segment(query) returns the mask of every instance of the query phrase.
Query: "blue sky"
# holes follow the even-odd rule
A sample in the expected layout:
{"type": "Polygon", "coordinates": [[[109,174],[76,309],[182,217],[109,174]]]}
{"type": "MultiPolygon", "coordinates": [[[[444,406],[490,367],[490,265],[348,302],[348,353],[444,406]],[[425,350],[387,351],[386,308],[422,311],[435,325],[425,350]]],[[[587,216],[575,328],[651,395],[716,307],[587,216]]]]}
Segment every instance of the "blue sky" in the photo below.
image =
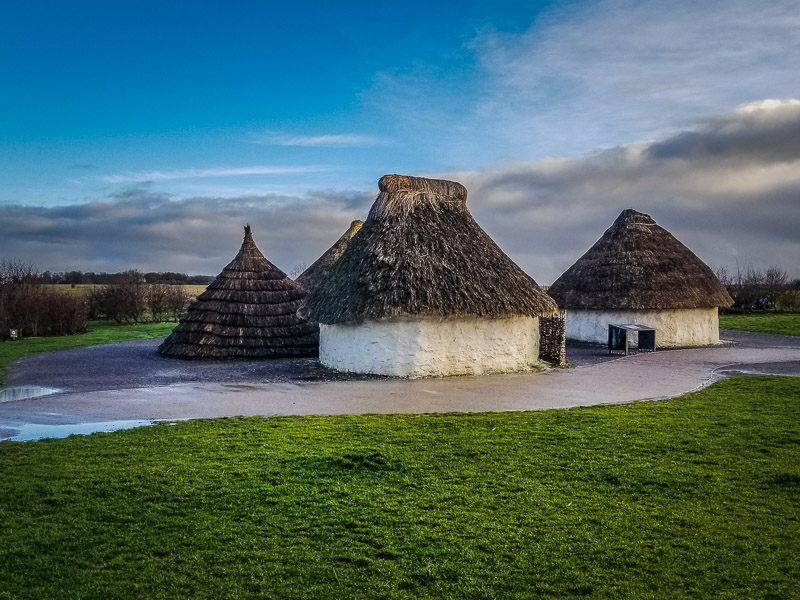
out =
{"type": "Polygon", "coordinates": [[[0,218],[8,234],[0,238],[0,254],[32,261],[41,269],[113,270],[127,268],[217,273],[239,246],[241,224],[250,221],[263,252],[285,270],[314,260],[354,219],[366,216],[379,176],[390,172],[449,177],[468,184],[472,213],[497,242],[536,279],[548,284],[596,240],[624,207],[645,210],[712,265],[778,264],[800,277],[798,236],[784,225],[798,223],[800,143],[791,136],[776,144],[782,132],[794,132],[800,113],[794,101],[800,94],[800,4],[796,1],[587,0],[564,2],[273,3],[269,2],[17,2],[6,5],[0,27],[0,218]],[[782,152],[754,153],[752,148],[777,148],[782,152]]]}
{"type": "Polygon", "coordinates": [[[268,189],[303,189],[303,185],[372,185],[380,169],[436,169],[448,164],[415,141],[414,128],[423,126],[394,116],[393,110],[407,101],[387,89],[390,79],[409,77],[421,80],[411,93],[431,94],[431,101],[467,106],[476,75],[473,39],[486,30],[518,31],[520,24],[530,24],[542,7],[534,3],[523,9],[507,3],[442,2],[303,4],[268,2],[16,2],[4,16],[2,28],[2,79],[6,89],[0,101],[5,169],[1,201],[49,205],[90,199],[114,189],[114,185],[154,179],[175,193],[234,193],[268,189]]]}

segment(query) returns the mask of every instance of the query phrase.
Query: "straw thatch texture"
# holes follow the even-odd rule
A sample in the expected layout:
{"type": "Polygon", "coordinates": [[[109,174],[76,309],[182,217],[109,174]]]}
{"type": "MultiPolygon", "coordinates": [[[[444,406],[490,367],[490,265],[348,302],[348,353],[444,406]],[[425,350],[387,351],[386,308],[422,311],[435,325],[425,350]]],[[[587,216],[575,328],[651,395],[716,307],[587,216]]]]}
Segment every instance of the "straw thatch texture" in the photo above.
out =
{"type": "Polygon", "coordinates": [[[296,280],[309,294],[316,290],[328,277],[331,269],[344,252],[354,235],[361,229],[363,222],[359,220],[354,220],[347,231],[316,261],[301,274],[296,280]]]}
{"type": "Polygon", "coordinates": [[[265,258],[255,244],[248,224],[245,228],[244,241],[237,255],[189,308],[187,314],[159,347],[159,352],[169,356],[188,358],[241,358],[308,356],[318,352],[318,328],[295,315],[297,309],[305,294],[304,290],[265,258]]]}
{"type": "Polygon", "coordinates": [[[730,307],[732,299],[711,269],[686,247],[647,215],[628,208],[622,212],[613,224],[593,246],[550,286],[548,292],[563,309],[678,309],[730,307]]]}
{"type": "Polygon", "coordinates": [[[333,267],[327,280],[307,298],[301,314],[320,323],[358,322],[407,316],[428,316],[451,317],[478,316],[498,318],[549,314],[557,309],[553,300],[498,247],[473,219],[466,206],[467,190],[461,185],[454,182],[386,174],[379,182],[379,194],[362,228],[333,267]]]}

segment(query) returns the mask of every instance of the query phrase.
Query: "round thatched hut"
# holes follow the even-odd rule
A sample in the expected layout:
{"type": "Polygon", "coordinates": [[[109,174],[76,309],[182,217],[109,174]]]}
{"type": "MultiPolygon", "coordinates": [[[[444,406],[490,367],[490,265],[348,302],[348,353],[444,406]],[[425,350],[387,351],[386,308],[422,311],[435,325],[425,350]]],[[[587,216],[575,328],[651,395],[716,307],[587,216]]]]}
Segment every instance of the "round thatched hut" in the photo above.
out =
{"type": "Polygon", "coordinates": [[[558,307],[490,238],[473,219],[466,206],[467,189],[455,182],[387,174],[379,180],[379,194],[362,228],[333,267],[328,278],[307,300],[300,314],[320,323],[320,361],[337,370],[410,377],[512,371],[526,368],[538,360],[539,316],[552,314],[558,307]]]}
{"type": "Polygon", "coordinates": [[[553,283],[548,292],[567,313],[566,331],[568,339],[600,343],[608,342],[608,324],[638,323],[656,329],[656,342],[659,347],[678,347],[711,345],[719,342],[718,307],[729,307],[733,300],[711,269],[684,245],[647,215],[628,208],[622,212],[613,224],[593,246],[553,283]]]}
{"type": "Polygon", "coordinates": [[[318,347],[318,329],[295,314],[305,294],[301,286],[287,277],[285,273],[268,261],[254,243],[249,225],[247,224],[241,248],[236,256],[189,308],[186,315],[157,350],[164,355],[185,358],[266,358],[306,356],[316,354],[318,347]]]}
{"type": "Polygon", "coordinates": [[[361,228],[363,224],[362,220],[354,220],[346,232],[318,259],[300,275],[296,279],[297,283],[301,284],[308,294],[316,290],[329,275],[331,268],[339,259],[344,252],[353,237],[361,228]]]}

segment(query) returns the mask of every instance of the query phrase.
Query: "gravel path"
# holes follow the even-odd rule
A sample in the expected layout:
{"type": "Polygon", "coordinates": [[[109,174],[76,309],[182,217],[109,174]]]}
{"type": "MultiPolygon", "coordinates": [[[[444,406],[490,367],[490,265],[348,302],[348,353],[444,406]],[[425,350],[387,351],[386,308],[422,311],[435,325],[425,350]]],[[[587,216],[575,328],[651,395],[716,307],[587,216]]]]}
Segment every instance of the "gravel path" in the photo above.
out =
{"type": "Polygon", "coordinates": [[[599,346],[569,346],[567,355],[572,367],[536,373],[412,380],[342,375],[325,369],[312,358],[263,361],[186,361],[165,358],[154,352],[160,340],[147,340],[69,350],[30,357],[10,365],[6,378],[10,390],[36,386],[56,389],[52,395],[0,403],[0,439],[11,438],[29,424],[59,425],[119,421],[216,417],[233,415],[330,414],[376,412],[419,412],[546,409],[673,397],[706,385],[721,377],[739,373],[758,373],[800,376],[800,337],[725,331],[723,337],[736,343],[719,347],[647,353],[627,357],[611,356],[599,346]]]}

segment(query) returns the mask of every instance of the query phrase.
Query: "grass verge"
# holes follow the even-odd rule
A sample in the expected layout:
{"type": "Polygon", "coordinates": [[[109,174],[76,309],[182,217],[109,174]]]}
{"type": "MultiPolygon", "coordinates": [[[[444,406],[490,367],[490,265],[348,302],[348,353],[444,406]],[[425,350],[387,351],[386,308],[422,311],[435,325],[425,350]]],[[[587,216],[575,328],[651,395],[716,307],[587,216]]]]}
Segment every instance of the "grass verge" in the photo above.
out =
{"type": "Polygon", "coordinates": [[[800,336],[800,313],[766,313],[762,314],[724,314],[719,316],[719,324],[721,329],[733,329],[757,332],[771,333],[800,336]]]}
{"type": "Polygon", "coordinates": [[[165,323],[126,325],[121,325],[107,321],[90,321],[87,333],[69,336],[30,338],[14,341],[0,342],[0,387],[3,383],[2,375],[8,362],[33,354],[58,350],[141,339],[147,339],[168,336],[177,323],[165,323]]]}
{"type": "Polygon", "coordinates": [[[241,418],[181,422],[112,433],[0,446],[0,598],[521,598],[792,598],[800,594],[800,378],[738,377],[677,399],[625,405],[520,413],[241,418]]]}

